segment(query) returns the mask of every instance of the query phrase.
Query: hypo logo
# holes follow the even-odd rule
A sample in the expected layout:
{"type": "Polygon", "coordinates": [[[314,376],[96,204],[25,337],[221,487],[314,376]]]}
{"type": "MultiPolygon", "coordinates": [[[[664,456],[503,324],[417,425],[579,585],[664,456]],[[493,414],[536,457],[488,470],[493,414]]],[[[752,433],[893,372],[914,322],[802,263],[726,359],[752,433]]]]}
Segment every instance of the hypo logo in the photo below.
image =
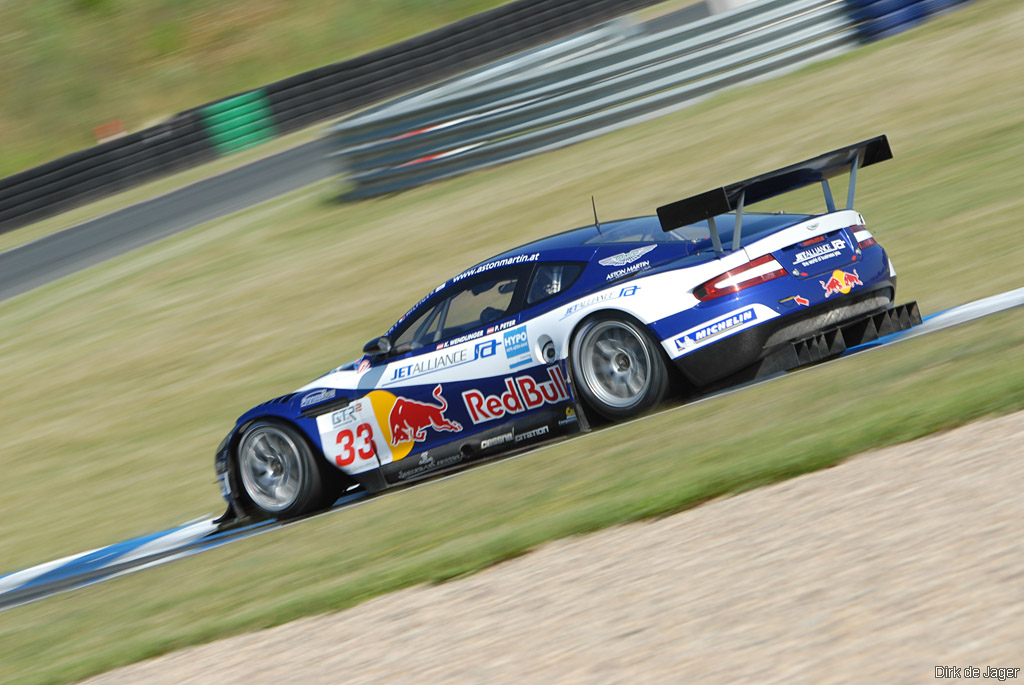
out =
{"type": "Polygon", "coordinates": [[[530,350],[526,330],[526,325],[504,332],[504,350],[509,363],[510,368],[514,369],[530,363],[530,350]]]}

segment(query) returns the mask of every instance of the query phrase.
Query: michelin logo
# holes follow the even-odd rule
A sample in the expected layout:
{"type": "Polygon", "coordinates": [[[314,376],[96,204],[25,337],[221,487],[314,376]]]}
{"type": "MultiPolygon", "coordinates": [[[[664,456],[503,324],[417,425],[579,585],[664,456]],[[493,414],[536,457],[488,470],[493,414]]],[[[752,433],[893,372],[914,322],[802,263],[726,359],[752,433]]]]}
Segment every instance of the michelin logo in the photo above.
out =
{"type": "Polygon", "coordinates": [[[677,350],[685,350],[697,345],[701,344],[710,338],[758,319],[754,308],[748,308],[717,322],[697,329],[675,339],[674,342],[677,350]]]}

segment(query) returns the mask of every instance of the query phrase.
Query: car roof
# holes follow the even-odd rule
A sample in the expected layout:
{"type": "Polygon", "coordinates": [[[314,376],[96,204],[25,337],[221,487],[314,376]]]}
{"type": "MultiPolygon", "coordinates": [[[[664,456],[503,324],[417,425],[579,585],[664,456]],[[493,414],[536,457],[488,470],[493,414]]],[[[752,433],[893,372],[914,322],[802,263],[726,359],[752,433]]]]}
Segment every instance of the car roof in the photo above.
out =
{"type": "MultiPolygon", "coordinates": [[[[589,261],[600,246],[606,245],[685,242],[705,238],[709,235],[706,221],[664,232],[657,216],[646,216],[619,220],[573,229],[524,244],[480,262],[449,279],[427,294],[407,311],[385,334],[390,336],[408,317],[415,316],[418,311],[448,286],[467,278],[491,271],[495,268],[539,262],[589,261]]],[[[809,215],[748,213],[744,215],[743,234],[753,238],[805,219],[809,215]]],[[[725,240],[730,239],[735,225],[735,215],[728,214],[717,217],[719,230],[725,240]]]]}
{"type": "MultiPolygon", "coordinates": [[[[589,248],[580,252],[580,258],[586,259],[595,247],[614,244],[670,243],[705,238],[710,234],[706,222],[701,222],[666,232],[662,228],[658,216],[645,216],[613,221],[574,229],[533,241],[502,253],[475,265],[472,269],[494,261],[539,253],[537,261],[565,260],[565,250],[572,248],[589,248]],[[544,254],[559,250],[546,258],[544,254]]],[[[743,233],[746,238],[772,232],[807,218],[806,214],[762,213],[751,212],[744,215],[743,233]]],[[[735,213],[717,217],[719,231],[725,236],[730,238],[735,224],[735,213]]]]}
{"type": "Polygon", "coordinates": [[[533,241],[507,251],[487,261],[510,257],[525,253],[544,253],[552,250],[579,247],[592,247],[605,244],[639,242],[665,242],[678,240],[679,238],[668,236],[664,233],[656,216],[648,216],[613,221],[606,223],[577,228],[533,241]]]}

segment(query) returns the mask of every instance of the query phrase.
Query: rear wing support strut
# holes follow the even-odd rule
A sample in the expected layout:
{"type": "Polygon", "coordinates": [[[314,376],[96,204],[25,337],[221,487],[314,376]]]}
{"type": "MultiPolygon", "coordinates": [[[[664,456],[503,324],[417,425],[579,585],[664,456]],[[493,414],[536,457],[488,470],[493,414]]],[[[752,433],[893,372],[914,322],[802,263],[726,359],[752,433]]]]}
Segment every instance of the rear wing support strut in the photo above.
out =
{"type": "Polygon", "coordinates": [[[846,209],[850,210],[853,209],[853,205],[858,167],[858,157],[855,156],[852,162],[850,170],[849,184],[847,198],[847,204],[846,209]]]}
{"type": "Polygon", "coordinates": [[[852,210],[858,169],[893,157],[885,134],[804,161],[659,207],[657,213],[663,230],[668,231],[707,220],[716,254],[720,257],[723,253],[720,236],[713,217],[734,211],[737,215],[731,250],[736,251],[740,246],[743,207],[815,183],[821,183],[829,213],[837,210],[827,179],[849,171],[850,177],[846,208],[852,210]]]}
{"type": "Polygon", "coordinates": [[[717,258],[721,258],[724,252],[714,216],[711,216],[707,219],[713,247],[717,258]]]}
{"type": "Polygon", "coordinates": [[[836,207],[833,195],[832,194],[830,186],[827,179],[823,179],[821,183],[822,188],[824,195],[827,209],[830,213],[836,211],[836,207]]]}

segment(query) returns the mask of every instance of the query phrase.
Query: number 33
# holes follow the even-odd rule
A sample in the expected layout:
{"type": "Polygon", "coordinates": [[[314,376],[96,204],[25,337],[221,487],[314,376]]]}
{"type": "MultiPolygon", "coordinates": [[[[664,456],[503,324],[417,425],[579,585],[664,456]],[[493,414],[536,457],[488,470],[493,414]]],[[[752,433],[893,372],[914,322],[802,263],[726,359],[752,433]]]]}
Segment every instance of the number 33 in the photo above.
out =
{"type": "Polygon", "coordinates": [[[358,455],[359,459],[369,460],[375,456],[376,450],[373,441],[373,434],[371,426],[367,423],[362,423],[357,426],[354,432],[350,429],[344,429],[338,433],[336,442],[340,447],[341,453],[335,457],[338,466],[347,466],[352,464],[358,455]]]}

